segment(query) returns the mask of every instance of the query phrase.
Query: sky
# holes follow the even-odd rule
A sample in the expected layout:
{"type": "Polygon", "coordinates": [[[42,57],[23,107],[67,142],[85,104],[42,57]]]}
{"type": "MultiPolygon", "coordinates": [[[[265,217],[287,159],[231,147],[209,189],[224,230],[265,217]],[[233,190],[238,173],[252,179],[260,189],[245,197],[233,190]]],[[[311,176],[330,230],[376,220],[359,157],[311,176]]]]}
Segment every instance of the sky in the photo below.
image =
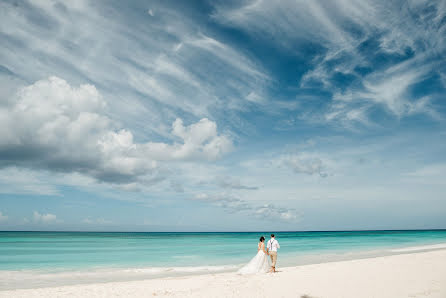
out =
{"type": "Polygon", "coordinates": [[[254,0],[244,1],[105,1],[7,0],[0,3],[0,230],[147,231],[272,231],[446,228],[446,0],[379,1],[375,0],[289,1],[254,0]]]}

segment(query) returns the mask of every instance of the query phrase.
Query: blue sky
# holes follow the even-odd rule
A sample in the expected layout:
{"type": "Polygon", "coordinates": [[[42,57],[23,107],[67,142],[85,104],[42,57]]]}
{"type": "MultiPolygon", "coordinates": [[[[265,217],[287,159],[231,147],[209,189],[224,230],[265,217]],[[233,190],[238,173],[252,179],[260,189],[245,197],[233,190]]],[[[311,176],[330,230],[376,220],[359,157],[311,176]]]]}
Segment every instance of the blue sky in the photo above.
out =
{"type": "Polygon", "coordinates": [[[446,128],[445,123],[446,55],[446,1],[440,1],[100,1],[1,1],[0,15],[0,230],[203,231],[385,229],[446,228],[446,128]]]}

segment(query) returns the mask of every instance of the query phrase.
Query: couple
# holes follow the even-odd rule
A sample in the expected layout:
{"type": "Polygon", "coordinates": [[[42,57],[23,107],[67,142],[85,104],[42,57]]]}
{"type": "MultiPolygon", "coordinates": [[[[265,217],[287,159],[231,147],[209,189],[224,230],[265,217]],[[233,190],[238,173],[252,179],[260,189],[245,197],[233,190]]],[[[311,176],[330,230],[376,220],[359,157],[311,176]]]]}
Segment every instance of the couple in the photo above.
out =
{"type": "Polygon", "coordinates": [[[243,274],[263,273],[270,272],[276,272],[275,268],[276,264],[277,256],[277,251],[280,247],[279,243],[275,238],[274,234],[271,234],[271,239],[267,243],[266,249],[265,247],[265,238],[261,235],[258,245],[258,252],[256,256],[246,265],[239,270],[238,273],[243,274]],[[268,261],[268,254],[271,258],[271,267],[269,266],[268,261]]]}

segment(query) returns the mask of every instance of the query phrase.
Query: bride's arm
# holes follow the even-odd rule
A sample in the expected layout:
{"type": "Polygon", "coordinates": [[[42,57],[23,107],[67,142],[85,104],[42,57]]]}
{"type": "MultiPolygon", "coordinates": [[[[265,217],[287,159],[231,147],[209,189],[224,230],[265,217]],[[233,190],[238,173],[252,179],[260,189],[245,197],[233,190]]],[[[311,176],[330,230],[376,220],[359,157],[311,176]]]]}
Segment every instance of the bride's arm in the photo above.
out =
{"type": "Polygon", "coordinates": [[[265,249],[265,246],[263,242],[262,247],[262,249],[264,253],[268,255],[268,253],[265,249]]]}

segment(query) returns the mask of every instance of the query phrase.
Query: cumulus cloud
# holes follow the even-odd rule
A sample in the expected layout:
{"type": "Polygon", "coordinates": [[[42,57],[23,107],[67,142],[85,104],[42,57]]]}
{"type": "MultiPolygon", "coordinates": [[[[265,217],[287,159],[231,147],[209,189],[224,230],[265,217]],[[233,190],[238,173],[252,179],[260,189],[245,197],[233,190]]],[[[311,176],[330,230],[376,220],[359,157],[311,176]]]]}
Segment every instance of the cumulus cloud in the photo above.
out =
{"type": "Polygon", "coordinates": [[[215,206],[222,208],[230,213],[237,213],[241,212],[253,217],[267,220],[270,219],[277,219],[287,221],[298,221],[300,216],[298,211],[293,208],[278,207],[273,204],[256,205],[249,201],[227,193],[210,194],[204,193],[200,193],[191,199],[209,203],[215,206]]]}
{"type": "Polygon", "coordinates": [[[198,122],[187,127],[184,126],[182,119],[176,119],[172,126],[173,132],[172,130],[173,135],[178,136],[184,143],[173,148],[171,153],[173,158],[182,159],[198,158],[199,159],[203,157],[210,160],[214,160],[232,149],[232,143],[227,136],[219,136],[217,133],[217,127],[215,123],[205,118],[198,122]]]}
{"type": "Polygon", "coordinates": [[[8,220],[8,216],[4,215],[0,210],[0,222],[4,222],[8,220]]]}
{"type": "Polygon", "coordinates": [[[131,131],[120,128],[118,123],[110,118],[106,112],[106,102],[93,85],[70,86],[65,80],[57,77],[50,77],[23,88],[17,94],[8,104],[0,106],[0,165],[4,167],[12,165],[20,167],[43,169],[62,172],[76,172],[88,175],[104,182],[121,183],[129,183],[145,175],[147,182],[162,176],[158,162],[194,160],[215,160],[232,149],[232,141],[226,136],[218,134],[216,123],[206,118],[186,127],[179,118],[174,121],[171,132],[172,143],[154,142],[139,143],[134,141],[134,137],[131,131]]]}
{"type": "Polygon", "coordinates": [[[42,214],[36,211],[33,212],[33,216],[32,218],[35,223],[44,223],[44,224],[57,222],[58,220],[56,216],[56,215],[48,213],[46,214],[42,214]]]}

